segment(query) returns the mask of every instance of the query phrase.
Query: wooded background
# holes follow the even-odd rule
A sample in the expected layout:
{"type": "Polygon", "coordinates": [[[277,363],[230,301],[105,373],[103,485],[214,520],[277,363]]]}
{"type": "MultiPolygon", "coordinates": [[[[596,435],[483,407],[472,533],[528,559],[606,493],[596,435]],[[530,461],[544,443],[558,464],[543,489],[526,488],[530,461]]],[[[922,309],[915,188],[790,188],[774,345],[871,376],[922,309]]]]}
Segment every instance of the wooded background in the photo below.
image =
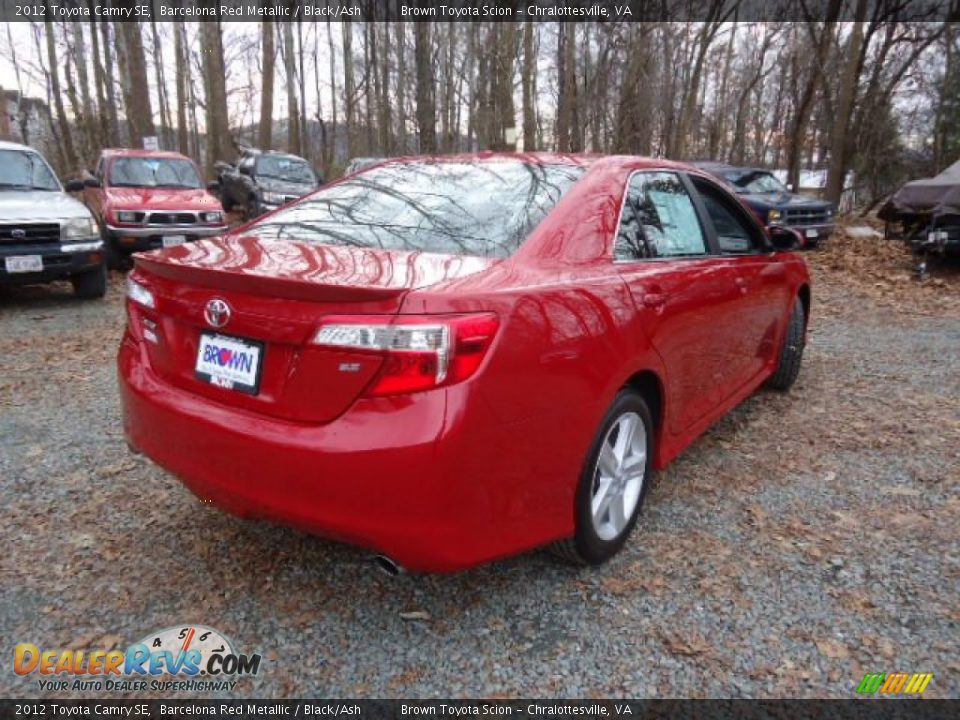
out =
{"type": "MultiPolygon", "coordinates": [[[[157,135],[162,148],[177,150],[200,161],[211,178],[214,161],[235,159],[238,144],[286,150],[308,158],[326,178],[336,177],[350,157],[508,149],[506,129],[516,128],[517,149],[660,155],[676,159],[711,159],[787,170],[795,184],[802,168],[827,168],[826,196],[836,202],[850,173],[868,206],[908,177],[934,173],[960,157],[960,35],[956,23],[918,21],[905,0],[827,0],[820,19],[794,22],[738,22],[738,0],[709,0],[700,12],[700,22],[379,22],[377,1],[365,4],[367,21],[274,23],[54,21],[7,24],[2,56],[12,67],[20,95],[44,94],[53,145],[45,151],[66,176],[92,165],[101,148],[141,144],[141,137],[157,135]]],[[[960,0],[944,0],[944,7],[957,17],[960,0]]]]}

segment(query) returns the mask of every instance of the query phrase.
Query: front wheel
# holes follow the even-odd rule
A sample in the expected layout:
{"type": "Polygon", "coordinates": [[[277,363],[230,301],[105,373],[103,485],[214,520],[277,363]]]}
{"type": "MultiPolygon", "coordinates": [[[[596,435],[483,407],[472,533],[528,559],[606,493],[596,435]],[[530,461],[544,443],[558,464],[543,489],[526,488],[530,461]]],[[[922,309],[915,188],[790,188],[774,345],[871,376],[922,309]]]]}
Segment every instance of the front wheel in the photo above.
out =
{"type": "Polygon", "coordinates": [[[97,269],[72,276],[70,279],[76,296],[81,299],[98,299],[104,297],[107,287],[107,273],[105,265],[101,264],[97,269]]]}
{"type": "Polygon", "coordinates": [[[652,416],[643,397],[633,390],[624,390],[619,393],[604,419],[595,438],[582,471],[575,502],[575,533],[573,537],[555,543],[553,549],[556,554],[576,564],[597,565],[606,561],[621,549],[635,526],[650,482],[654,440],[652,416]]]}

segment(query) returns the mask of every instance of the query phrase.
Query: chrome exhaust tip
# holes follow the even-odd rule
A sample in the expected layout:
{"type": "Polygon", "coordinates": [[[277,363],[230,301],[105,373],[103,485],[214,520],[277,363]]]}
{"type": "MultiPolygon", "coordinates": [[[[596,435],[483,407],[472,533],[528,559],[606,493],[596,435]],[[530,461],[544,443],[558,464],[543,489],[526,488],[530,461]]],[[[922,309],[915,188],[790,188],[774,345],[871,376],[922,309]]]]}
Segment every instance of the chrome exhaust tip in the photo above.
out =
{"type": "Polygon", "coordinates": [[[393,559],[381,554],[376,554],[373,559],[376,565],[383,573],[391,577],[397,577],[405,572],[404,568],[396,563],[393,559]]]}

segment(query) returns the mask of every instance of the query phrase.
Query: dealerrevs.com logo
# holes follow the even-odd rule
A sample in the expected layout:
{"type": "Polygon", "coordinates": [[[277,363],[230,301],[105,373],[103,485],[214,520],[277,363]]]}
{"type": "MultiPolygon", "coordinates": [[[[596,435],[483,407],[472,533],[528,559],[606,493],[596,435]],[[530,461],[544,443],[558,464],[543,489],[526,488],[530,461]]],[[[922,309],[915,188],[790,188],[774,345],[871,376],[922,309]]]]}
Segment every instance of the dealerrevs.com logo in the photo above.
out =
{"type": "Polygon", "coordinates": [[[233,690],[241,676],[257,676],[261,668],[262,658],[260,654],[243,654],[236,651],[232,642],[216,630],[199,624],[167,628],[150,634],[123,650],[100,650],[43,649],[32,643],[19,643],[14,650],[14,672],[21,676],[41,676],[37,681],[40,690],[106,691],[125,692],[159,691],[164,692],[233,690]]]}

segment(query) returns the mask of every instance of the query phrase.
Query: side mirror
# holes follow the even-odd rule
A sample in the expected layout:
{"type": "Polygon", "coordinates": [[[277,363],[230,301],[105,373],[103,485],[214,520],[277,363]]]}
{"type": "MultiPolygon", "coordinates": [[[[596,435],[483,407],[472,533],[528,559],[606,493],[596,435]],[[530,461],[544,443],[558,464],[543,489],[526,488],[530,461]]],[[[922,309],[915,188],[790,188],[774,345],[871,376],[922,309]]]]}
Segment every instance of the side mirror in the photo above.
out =
{"type": "Polygon", "coordinates": [[[790,251],[802,247],[802,241],[798,234],[789,228],[782,226],[772,226],[769,230],[769,237],[772,244],[777,251],[790,251]]]}
{"type": "Polygon", "coordinates": [[[220,191],[220,183],[215,181],[207,183],[206,187],[209,192],[216,193],[220,191]]]}
{"type": "Polygon", "coordinates": [[[71,179],[65,183],[65,190],[72,193],[75,192],[81,192],[84,190],[85,184],[84,182],[78,179],[71,179]]]}
{"type": "Polygon", "coordinates": [[[94,188],[98,188],[102,187],[102,183],[97,177],[93,176],[89,176],[84,178],[83,183],[82,183],[84,187],[94,188]]]}

